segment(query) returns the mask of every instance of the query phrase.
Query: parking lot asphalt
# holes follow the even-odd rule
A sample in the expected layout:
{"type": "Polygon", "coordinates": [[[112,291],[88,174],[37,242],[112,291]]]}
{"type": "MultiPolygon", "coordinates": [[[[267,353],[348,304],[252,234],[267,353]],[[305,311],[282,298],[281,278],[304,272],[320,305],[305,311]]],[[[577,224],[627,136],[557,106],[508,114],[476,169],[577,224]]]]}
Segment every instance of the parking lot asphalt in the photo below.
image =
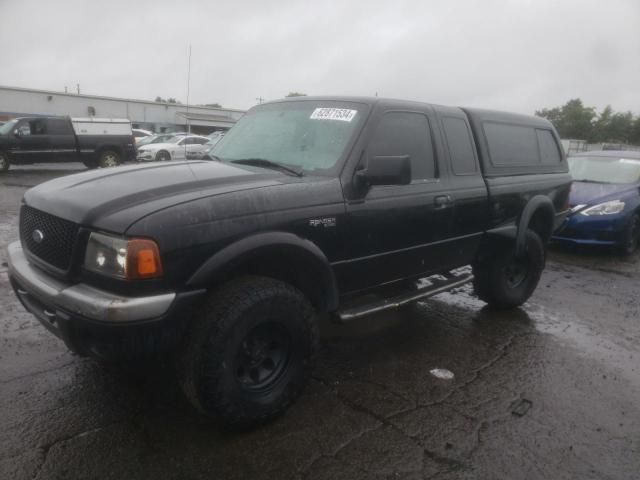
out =
{"type": "Polygon", "coordinates": [[[7,281],[6,245],[17,238],[17,222],[20,197],[29,186],[82,169],[72,163],[54,167],[15,168],[0,178],[0,479],[197,479],[204,478],[227,479],[468,479],[638,479],[640,470],[640,254],[626,259],[606,251],[551,251],[539,288],[523,308],[507,312],[490,311],[465,288],[398,311],[372,316],[341,327],[322,320],[322,348],[312,381],[299,401],[281,419],[254,431],[240,434],[226,432],[193,411],[183,398],[168,365],[114,367],[73,355],[20,306],[7,281]],[[443,368],[453,373],[454,379],[437,378],[430,371],[443,368]]]}

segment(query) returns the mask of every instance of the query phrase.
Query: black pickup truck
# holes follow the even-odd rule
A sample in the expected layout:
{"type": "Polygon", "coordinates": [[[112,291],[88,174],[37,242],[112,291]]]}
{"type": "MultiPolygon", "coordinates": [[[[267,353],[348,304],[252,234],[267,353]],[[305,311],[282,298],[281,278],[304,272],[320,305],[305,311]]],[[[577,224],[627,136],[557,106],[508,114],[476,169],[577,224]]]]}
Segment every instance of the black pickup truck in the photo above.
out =
{"type": "Polygon", "coordinates": [[[124,166],[116,171],[86,172],[46,182],[25,193],[20,215],[20,241],[9,246],[9,276],[21,303],[77,354],[111,358],[172,352],[185,393],[199,410],[237,427],[272,419],[296,399],[309,375],[318,342],[317,313],[327,313],[342,322],[385,309],[392,308],[473,282],[477,295],[494,308],[514,308],[527,300],[536,287],[544,266],[547,240],[566,214],[571,181],[555,129],[544,119],[520,115],[383,99],[307,97],[264,104],[251,109],[214,148],[212,160],[124,166]]]}
{"type": "Polygon", "coordinates": [[[71,161],[80,161],[90,168],[115,166],[126,160],[134,160],[136,156],[135,142],[132,134],[130,121],[125,119],[76,118],[62,117],[24,117],[14,119],[0,126],[0,173],[8,171],[11,164],[24,164],[71,161]]]}

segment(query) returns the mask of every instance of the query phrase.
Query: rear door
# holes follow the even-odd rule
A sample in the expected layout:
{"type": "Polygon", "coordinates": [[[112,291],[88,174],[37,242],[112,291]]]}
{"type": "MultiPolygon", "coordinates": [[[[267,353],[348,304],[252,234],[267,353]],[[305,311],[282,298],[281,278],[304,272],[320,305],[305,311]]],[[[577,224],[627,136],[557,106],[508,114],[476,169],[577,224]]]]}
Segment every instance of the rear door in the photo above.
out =
{"type": "Polygon", "coordinates": [[[455,254],[461,263],[471,263],[474,259],[484,232],[488,228],[489,220],[489,211],[487,187],[481,173],[478,157],[469,124],[465,114],[460,110],[452,108],[438,108],[438,116],[444,142],[444,147],[448,157],[447,167],[450,175],[450,195],[455,198],[453,227],[451,232],[455,254]]]}
{"type": "MultiPolygon", "coordinates": [[[[440,270],[451,263],[449,239],[452,231],[454,218],[453,209],[454,199],[450,196],[448,176],[441,163],[441,145],[434,131],[438,132],[435,116],[429,106],[425,105],[422,109],[386,109],[373,118],[372,130],[361,163],[356,169],[364,167],[364,159],[373,156],[410,156],[412,169],[412,180],[410,185],[372,186],[358,194],[348,193],[347,204],[347,233],[345,240],[349,260],[333,264],[342,292],[358,290],[388,282],[440,270]]],[[[357,189],[346,189],[353,192],[357,189]]]]}
{"type": "Polygon", "coordinates": [[[75,135],[69,120],[64,118],[49,118],[46,122],[49,136],[51,155],[54,160],[63,161],[75,160],[76,148],[76,140],[75,135]]]}

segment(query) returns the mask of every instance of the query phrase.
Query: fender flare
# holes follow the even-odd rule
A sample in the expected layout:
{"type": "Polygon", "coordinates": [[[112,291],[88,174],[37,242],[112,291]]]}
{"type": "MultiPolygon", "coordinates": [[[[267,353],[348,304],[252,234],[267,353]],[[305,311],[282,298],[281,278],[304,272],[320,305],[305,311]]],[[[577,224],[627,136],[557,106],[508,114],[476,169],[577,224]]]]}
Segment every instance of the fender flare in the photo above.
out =
{"type": "MultiPolygon", "coordinates": [[[[524,251],[526,243],[526,234],[527,228],[533,215],[540,210],[547,213],[546,214],[551,227],[551,231],[553,231],[553,226],[555,213],[555,209],[551,201],[547,196],[541,195],[536,195],[528,201],[523,210],[518,223],[516,241],[516,255],[518,255],[524,251]]],[[[549,239],[541,239],[545,241],[549,239]]]]}
{"type": "Polygon", "coordinates": [[[265,232],[246,237],[229,245],[215,253],[206,261],[198,269],[186,282],[189,287],[199,288],[206,287],[219,276],[232,269],[234,265],[263,250],[271,248],[286,248],[293,249],[296,254],[303,255],[319,270],[323,290],[325,294],[325,304],[327,311],[337,310],[339,297],[337,284],[334,273],[327,258],[320,248],[312,242],[289,232],[265,232]]]}

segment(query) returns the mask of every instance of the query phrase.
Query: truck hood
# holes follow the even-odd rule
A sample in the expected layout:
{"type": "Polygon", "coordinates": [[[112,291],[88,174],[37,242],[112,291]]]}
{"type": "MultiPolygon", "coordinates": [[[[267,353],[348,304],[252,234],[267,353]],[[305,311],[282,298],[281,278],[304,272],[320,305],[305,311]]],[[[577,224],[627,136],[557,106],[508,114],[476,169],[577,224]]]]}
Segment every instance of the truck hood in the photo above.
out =
{"type": "Polygon", "coordinates": [[[265,170],[256,171],[249,167],[216,162],[191,161],[187,162],[155,162],[147,164],[96,170],[63,177],[43,183],[27,191],[24,196],[24,201],[27,205],[82,225],[121,234],[134,222],[152,213],[177,204],[208,196],[278,185],[299,179],[276,172],[265,170]]]}
{"type": "Polygon", "coordinates": [[[573,181],[570,196],[570,206],[573,207],[577,205],[595,205],[606,201],[619,199],[633,192],[637,192],[639,184],[617,184],[609,183],[587,182],[573,181]]]}

